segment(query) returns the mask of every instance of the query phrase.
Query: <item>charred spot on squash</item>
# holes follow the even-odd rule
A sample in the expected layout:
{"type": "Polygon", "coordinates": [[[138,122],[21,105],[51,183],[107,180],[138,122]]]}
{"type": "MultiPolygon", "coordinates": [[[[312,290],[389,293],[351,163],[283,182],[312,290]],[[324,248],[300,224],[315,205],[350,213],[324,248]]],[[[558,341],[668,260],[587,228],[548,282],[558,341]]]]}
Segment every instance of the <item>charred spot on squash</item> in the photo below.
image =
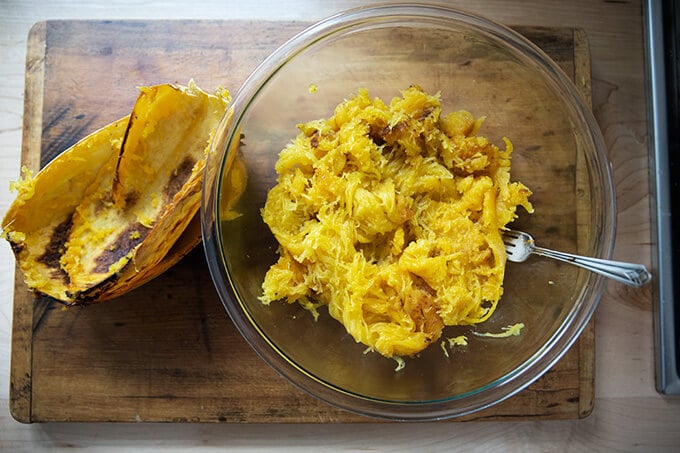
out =
{"type": "Polygon", "coordinates": [[[421,121],[427,118],[435,111],[435,107],[431,106],[427,106],[429,107],[424,108],[418,118],[418,120],[422,120],[421,121]]]}
{"type": "Polygon", "coordinates": [[[37,261],[43,264],[52,270],[52,275],[68,284],[70,279],[67,273],[62,270],[60,263],[60,259],[64,252],[65,248],[65,244],[68,239],[73,220],[73,213],[53,230],[52,234],[43,254],[38,257],[37,261]]]}
{"type": "Polygon", "coordinates": [[[414,322],[416,332],[420,332],[428,334],[426,341],[430,341],[435,340],[439,337],[444,326],[444,322],[438,313],[435,299],[436,293],[433,293],[433,289],[423,282],[415,285],[413,291],[408,295],[404,301],[404,310],[414,322]]]}
{"type": "Polygon", "coordinates": [[[317,131],[315,131],[310,138],[310,146],[313,148],[317,148],[319,144],[319,132],[317,131]]]}
{"type": "Polygon", "coordinates": [[[168,183],[163,192],[167,199],[172,199],[177,192],[181,189],[188,180],[196,163],[196,161],[188,157],[186,157],[172,174],[168,183]]]}
{"type": "Polygon", "coordinates": [[[140,198],[140,194],[139,193],[135,191],[131,191],[131,192],[125,194],[124,205],[127,209],[137,204],[140,198]]]}
{"type": "Polygon", "coordinates": [[[385,126],[380,132],[380,137],[384,142],[388,142],[393,143],[406,133],[409,129],[407,121],[400,121],[392,126],[385,126]]]}
{"type": "Polygon", "coordinates": [[[107,292],[109,288],[113,286],[117,281],[119,277],[119,274],[113,274],[108,277],[94,286],[86,290],[72,292],[67,290],[66,295],[71,300],[64,305],[69,306],[78,306],[89,305],[100,301],[107,292]]]}
{"type": "Polygon", "coordinates": [[[390,130],[389,126],[386,125],[384,121],[377,121],[369,123],[369,137],[377,146],[381,146],[385,144],[385,136],[390,130]]]}
{"type": "Polygon", "coordinates": [[[121,232],[108,248],[104,249],[100,255],[96,259],[96,265],[94,271],[97,273],[105,273],[109,272],[109,267],[124,257],[140,243],[141,243],[151,230],[138,222],[137,222],[121,232]]]}

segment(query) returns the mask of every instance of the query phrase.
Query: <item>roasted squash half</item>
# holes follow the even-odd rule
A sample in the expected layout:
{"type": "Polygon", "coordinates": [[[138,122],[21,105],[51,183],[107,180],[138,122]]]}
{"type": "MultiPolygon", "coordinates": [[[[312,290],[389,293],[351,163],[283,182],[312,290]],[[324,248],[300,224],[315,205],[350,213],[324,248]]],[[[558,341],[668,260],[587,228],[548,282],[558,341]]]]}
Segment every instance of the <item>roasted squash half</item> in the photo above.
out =
{"type": "MultiPolygon", "coordinates": [[[[166,84],[142,88],[131,114],[91,134],[61,154],[34,176],[24,169],[24,179],[15,184],[18,195],[2,221],[3,237],[9,241],[28,287],[35,292],[52,297],[68,305],[92,303],[116,297],[150,280],[169,268],[201,241],[201,234],[197,216],[205,164],[215,130],[226,112],[230,97],[225,89],[209,95],[191,82],[186,86],[166,84]]],[[[238,193],[245,185],[245,167],[236,164],[233,169],[240,174],[233,179],[243,183],[234,189],[238,193]]]]}

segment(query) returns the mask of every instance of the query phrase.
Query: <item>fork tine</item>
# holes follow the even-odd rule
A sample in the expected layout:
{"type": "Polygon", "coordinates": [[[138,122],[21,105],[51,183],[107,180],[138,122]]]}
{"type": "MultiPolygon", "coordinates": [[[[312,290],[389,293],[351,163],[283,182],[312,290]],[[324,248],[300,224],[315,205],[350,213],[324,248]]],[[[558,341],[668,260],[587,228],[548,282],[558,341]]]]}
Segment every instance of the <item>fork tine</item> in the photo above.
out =
{"type": "Polygon", "coordinates": [[[503,230],[502,233],[502,238],[504,243],[506,247],[516,247],[516,245],[515,241],[519,238],[519,234],[517,234],[517,232],[513,230],[503,230]]]}
{"type": "Polygon", "coordinates": [[[523,233],[515,230],[508,229],[501,231],[505,250],[508,260],[515,262],[523,262],[531,252],[526,248],[523,238],[523,233]]]}
{"type": "Polygon", "coordinates": [[[505,236],[515,239],[519,238],[520,236],[520,232],[511,229],[507,229],[502,231],[502,235],[505,236]]]}

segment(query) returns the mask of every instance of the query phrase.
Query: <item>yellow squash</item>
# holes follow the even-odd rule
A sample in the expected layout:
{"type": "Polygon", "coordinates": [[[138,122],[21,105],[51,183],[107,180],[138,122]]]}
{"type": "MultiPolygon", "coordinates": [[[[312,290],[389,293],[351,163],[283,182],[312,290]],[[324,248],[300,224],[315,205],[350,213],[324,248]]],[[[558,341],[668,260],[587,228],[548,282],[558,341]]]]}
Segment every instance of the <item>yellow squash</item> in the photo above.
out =
{"type": "Polygon", "coordinates": [[[479,324],[491,316],[502,295],[506,256],[500,231],[515,218],[518,205],[531,212],[530,190],[519,182],[510,182],[510,157],[513,145],[506,138],[504,151],[477,133],[482,121],[466,111],[456,111],[443,116],[439,95],[430,95],[414,85],[387,104],[363,90],[337,106],[332,117],[299,124],[300,133],[281,151],[276,165],[277,183],[269,192],[261,215],[280,245],[278,261],[266,272],[261,299],[266,305],[278,300],[300,304],[315,314],[318,306],[327,305],[329,315],[339,321],[353,338],[386,357],[413,356],[440,339],[444,326],[479,324]]]}
{"type": "MultiPolygon", "coordinates": [[[[205,162],[215,130],[226,111],[230,98],[225,89],[209,95],[191,82],[187,87],[166,84],[142,88],[131,115],[108,125],[85,138],[55,159],[34,177],[29,174],[15,186],[19,193],[2,222],[3,236],[10,242],[28,287],[38,293],[52,297],[69,305],[91,303],[116,297],[148,281],[169,268],[200,242],[200,227],[197,216],[205,162]]],[[[236,179],[245,183],[245,168],[235,166],[243,175],[236,179]]]]}

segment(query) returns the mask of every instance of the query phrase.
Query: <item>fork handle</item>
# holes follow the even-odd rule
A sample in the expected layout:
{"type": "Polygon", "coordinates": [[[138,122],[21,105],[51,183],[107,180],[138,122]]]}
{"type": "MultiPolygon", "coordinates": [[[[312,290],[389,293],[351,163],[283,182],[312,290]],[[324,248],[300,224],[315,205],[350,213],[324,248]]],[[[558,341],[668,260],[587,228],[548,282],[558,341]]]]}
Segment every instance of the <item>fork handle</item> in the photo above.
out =
{"type": "Polygon", "coordinates": [[[640,287],[651,279],[651,275],[644,265],[616,261],[587,257],[552,250],[534,246],[533,253],[575,265],[605,276],[633,287],[640,287]]]}

